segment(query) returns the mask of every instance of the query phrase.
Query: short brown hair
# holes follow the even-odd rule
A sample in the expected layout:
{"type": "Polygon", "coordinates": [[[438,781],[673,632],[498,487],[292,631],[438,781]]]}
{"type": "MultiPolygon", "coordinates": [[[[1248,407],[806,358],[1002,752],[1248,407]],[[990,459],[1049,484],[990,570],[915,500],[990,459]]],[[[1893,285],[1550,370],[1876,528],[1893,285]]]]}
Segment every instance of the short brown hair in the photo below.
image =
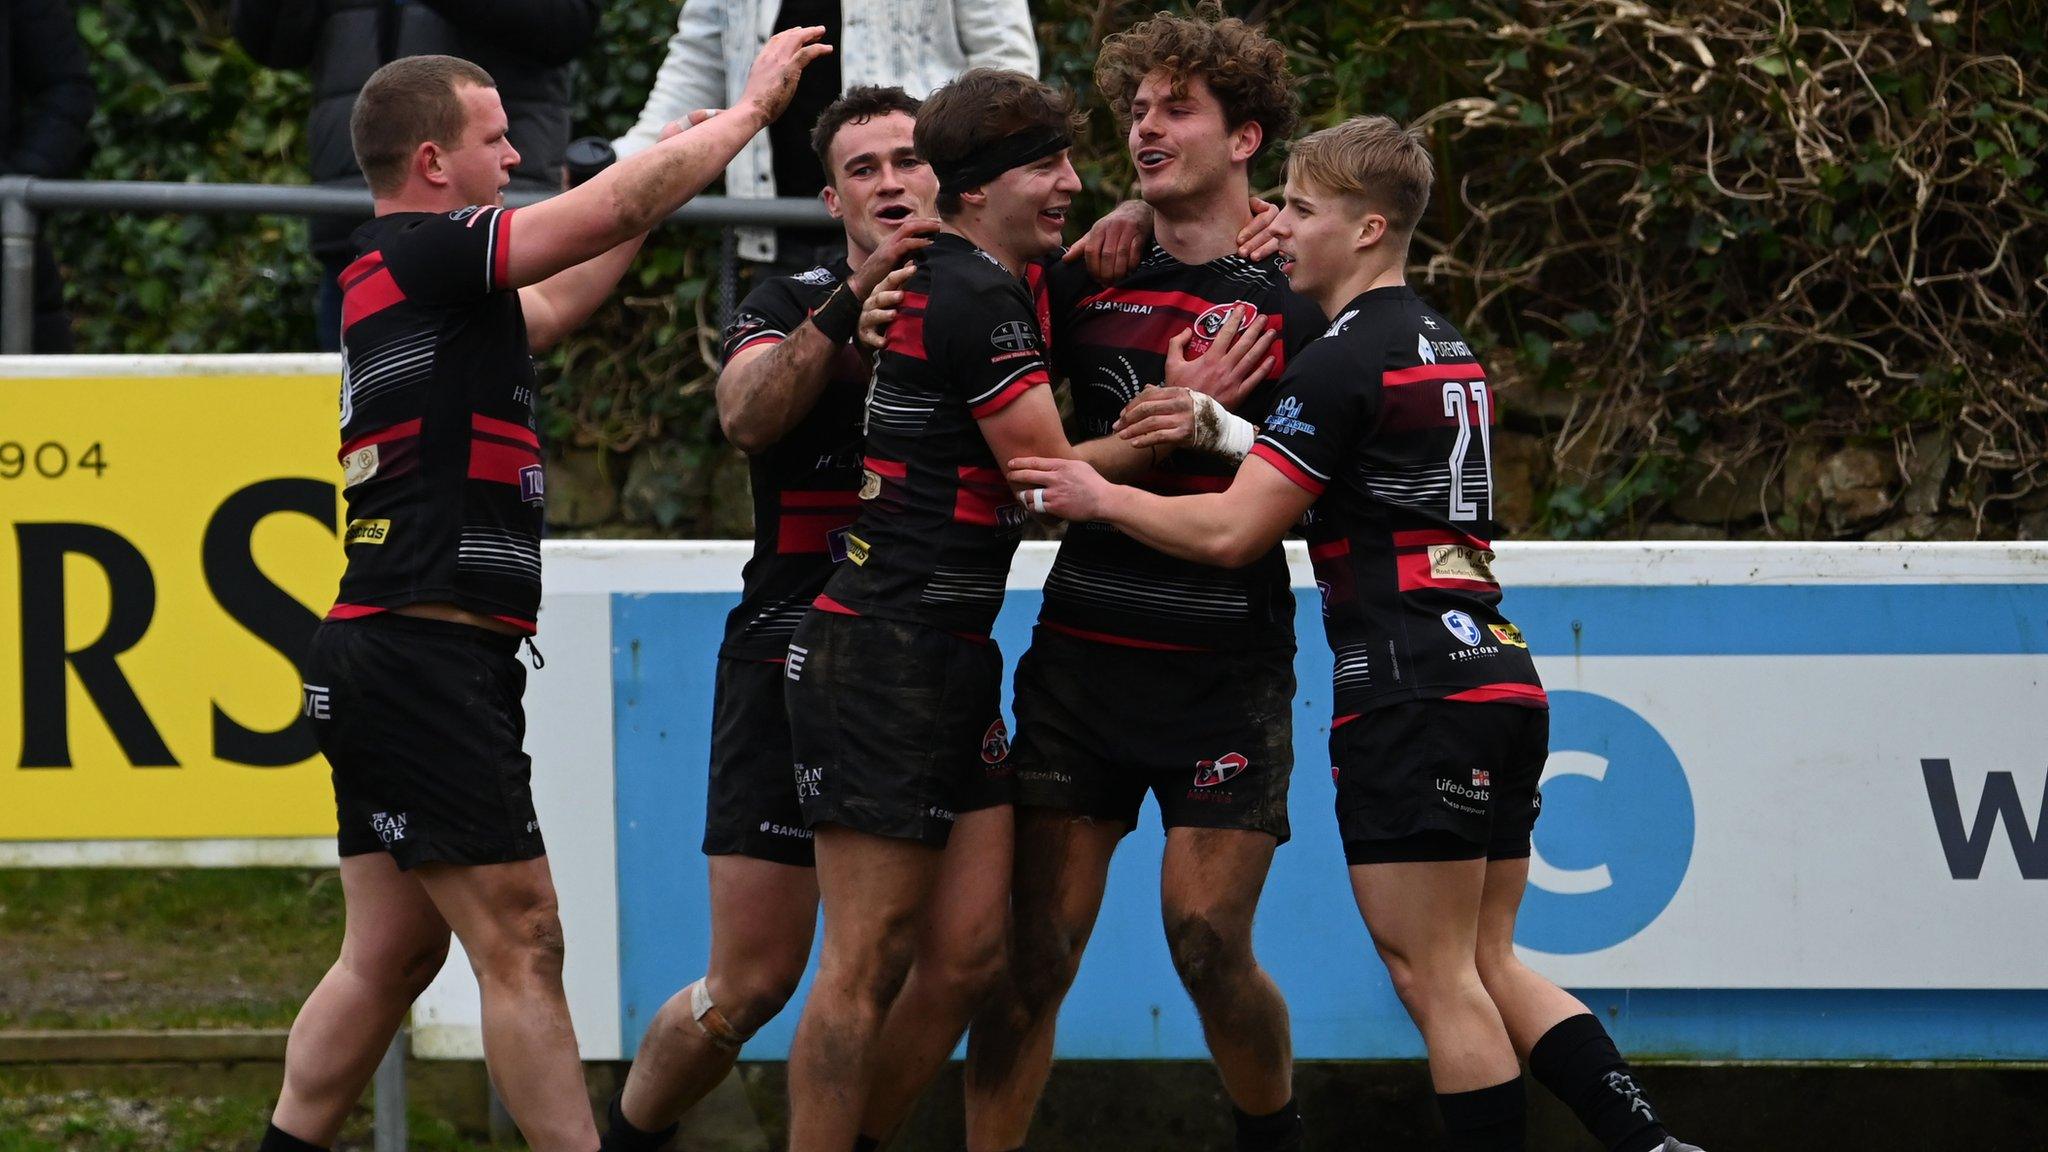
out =
{"type": "Polygon", "coordinates": [[[459,142],[466,125],[466,111],[457,91],[459,84],[495,89],[495,82],[485,70],[471,62],[449,56],[425,55],[400,58],[377,69],[359,92],[351,114],[350,129],[355,156],[374,195],[392,195],[404,186],[407,168],[419,144],[430,141],[448,148],[459,142]]]}
{"type": "MultiPolygon", "coordinates": [[[[918,155],[940,172],[1008,135],[1033,128],[1056,128],[1075,133],[1082,124],[1070,95],[1021,72],[975,67],[928,95],[917,118],[914,139],[918,155]]],[[[942,217],[956,216],[962,206],[958,192],[940,191],[936,205],[942,217]]]]}
{"type": "Polygon", "coordinates": [[[1428,202],[1434,179],[1434,162],[1423,133],[1382,115],[1355,117],[1302,138],[1291,147],[1287,176],[1360,201],[1385,216],[1390,231],[1403,235],[1412,234],[1428,202]]]}
{"type": "Polygon", "coordinates": [[[830,148],[840,129],[851,123],[861,123],[894,113],[902,113],[916,118],[922,105],[921,101],[895,86],[860,85],[848,89],[822,112],[811,133],[810,143],[824,172],[827,183],[836,186],[836,175],[829,157],[830,148]]]}
{"type": "Polygon", "coordinates": [[[1143,81],[1154,72],[1166,71],[1176,95],[1183,94],[1191,76],[1203,79],[1222,105],[1227,125],[1233,129],[1252,121],[1262,128],[1262,148],[1290,137],[1295,128],[1297,98],[1283,47],[1240,18],[1223,16],[1221,4],[1203,3],[1192,18],[1163,12],[1104,40],[1095,63],[1095,84],[1121,121],[1130,121],[1132,104],[1143,81]]]}

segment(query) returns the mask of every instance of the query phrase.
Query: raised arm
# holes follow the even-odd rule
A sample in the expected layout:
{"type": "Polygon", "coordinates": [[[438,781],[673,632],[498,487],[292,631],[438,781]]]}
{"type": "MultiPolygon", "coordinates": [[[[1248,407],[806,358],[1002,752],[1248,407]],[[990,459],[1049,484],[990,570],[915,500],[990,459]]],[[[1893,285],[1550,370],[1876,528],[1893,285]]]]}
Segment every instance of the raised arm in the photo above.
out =
{"type": "Polygon", "coordinates": [[[755,60],[745,93],[738,105],[618,163],[581,186],[513,214],[507,246],[507,281],[513,288],[534,284],[616,247],[649,230],[708,185],[752,137],[785,110],[803,67],[832,48],[814,43],[823,33],[820,27],[789,29],[772,37],[755,60]]]}

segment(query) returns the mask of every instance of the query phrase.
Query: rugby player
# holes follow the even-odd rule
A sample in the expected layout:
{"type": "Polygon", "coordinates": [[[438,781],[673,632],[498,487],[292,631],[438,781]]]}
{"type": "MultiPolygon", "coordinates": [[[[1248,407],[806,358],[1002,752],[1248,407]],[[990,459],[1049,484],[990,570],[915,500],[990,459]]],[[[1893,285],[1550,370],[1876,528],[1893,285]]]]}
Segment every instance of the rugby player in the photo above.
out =
{"type": "MultiPolygon", "coordinates": [[[[896,87],[855,87],[823,111],[810,139],[826,174],[825,205],[844,225],[846,256],[822,267],[764,281],[747,296],[725,334],[716,398],[726,438],[749,454],[756,546],[744,573],[742,599],[729,616],[717,667],[704,851],[710,858],[711,955],[707,973],[665,1003],[648,1028],[624,1088],[611,1104],[606,1148],[653,1149],[666,1145],[682,1115],[728,1074],[746,1040],[783,1009],[800,980],[810,955],[818,901],[811,838],[798,811],[783,690],[784,658],[791,635],[844,552],[861,476],[861,411],[868,371],[852,340],[860,302],[876,281],[929,241],[937,182],[912,146],[918,100],[896,87]]],[[[977,937],[993,934],[999,948],[1002,925],[993,922],[961,936],[933,938],[932,945],[986,949],[977,937]]],[[[942,975],[960,972],[944,955],[931,959],[942,979],[919,982],[927,996],[949,992],[942,975]]],[[[915,1001],[891,1018],[917,1025],[924,1015],[915,1001]]]]}
{"type": "Polygon", "coordinates": [[[350,122],[354,148],[374,194],[376,217],[354,236],[362,255],[344,272],[341,457],[349,516],[341,591],[308,652],[305,709],[333,771],[347,924],[339,958],[307,1000],[290,1031],[283,1089],[261,1146],[267,1152],[303,1152],[332,1143],[413,1000],[441,967],[452,931],[462,942],[481,986],[484,1047],[493,1078],[530,1146],[550,1152],[588,1152],[599,1147],[561,981],[563,937],[523,749],[521,638],[534,634],[539,603],[543,488],[531,354],[558,341],[603,302],[650,229],[716,177],[734,154],[786,106],[804,64],[826,52],[817,27],[782,32],[762,48],[740,107],[708,117],[574,190],[528,209],[503,209],[500,195],[518,158],[493,79],[476,65],[441,55],[405,58],[382,67],[362,88],[350,122]]]}
{"type": "Polygon", "coordinates": [[[1499,611],[1500,589],[1492,575],[1490,433],[1497,412],[1483,370],[1458,332],[1405,284],[1409,244],[1433,183],[1433,162],[1421,136],[1384,117],[1360,117],[1309,136],[1293,147],[1284,206],[1273,228],[1296,288],[1319,301],[1335,321],[1286,371],[1255,446],[1225,492],[1171,498],[1111,483],[1076,460],[1013,459],[1011,481],[1044,487],[1026,499],[1073,521],[1105,520],[1171,554],[1229,566],[1254,562],[1305,516],[1335,664],[1331,756],[1337,780],[1337,813],[1356,902],[1395,987],[1424,1038],[1440,1111],[1454,1152],[1510,1152],[1524,1148],[1525,1096],[1518,1055],[1612,1152],[1699,1152],[1669,1136],[1599,1021],[1581,1003],[1521,963],[1511,947],[1547,754],[1548,706],[1522,633],[1499,611]]]}
{"type": "MultiPolygon", "coordinates": [[[[1277,539],[1250,567],[1232,570],[1163,553],[1106,523],[1071,523],[1045,587],[1043,612],[1015,676],[1017,810],[1013,995],[997,1001],[975,1021],[968,1071],[970,1149],[989,1152],[1023,1147],[1052,1062],[1056,1018],[1101,908],[1111,857],[1152,791],[1168,834],[1161,869],[1161,909],[1172,961],[1194,1004],[1235,1116],[1239,1149],[1260,1152],[1300,1146],[1302,1125],[1293,1099],[1288,1008],[1252,951],[1252,920],[1276,847],[1288,837],[1295,606],[1277,539]]],[[[1077,438],[1110,437],[1130,406],[1133,445],[1166,444],[1167,414],[1217,406],[1209,397],[1148,387],[1201,372],[1232,378],[1194,385],[1228,406],[1261,415],[1272,400],[1269,375],[1324,328],[1321,310],[1289,288],[1276,259],[1253,263],[1237,255],[1237,233],[1250,222],[1250,167],[1268,144],[1291,135],[1296,103],[1283,48],[1250,26],[1213,8],[1195,17],[1161,14],[1103,42],[1094,81],[1125,124],[1142,199],[1154,210],[1154,241],[1132,274],[1105,286],[1076,264],[1052,264],[1047,274],[1054,370],[1068,382],[1077,438]]],[[[1252,425],[1215,410],[1211,426],[1238,428],[1234,453],[1167,451],[1134,482],[1165,494],[1221,489],[1252,441],[1252,425]]]]}
{"type": "MultiPolygon", "coordinates": [[[[825,929],[821,960],[791,1054],[791,1149],[836,1152],[889,1134],[857,1128],[884,1061],[921,1066],[941,1062],[966,1028],[970,1012],[930,1013],[911,1050],[880,1047],[885,1017],[939,966],[912,964],[922,949],[951,956],[952,987],[990,989],[1004,969],[1012,841],[1007,734],[999,713],[1001,655],[989,637],[1024,517],[996,462],[1013,455],[1068,455],[1069,449],[1047,381],[1039,310],[1026,277],[1036,260],[1057,249],[1077,179],[1067,156],[1073,114],[1068,97],[1022,74],[976,69],[934,92],[918,114],[914,143],[937,177],[942,231],[921,254],[868,391],[859,517],[844,538],[845,555],[788,645],[786,692],[800,810],[814,842],[825,929]],[[924,941],[956,936],[944,949],[924,941]]],[[[1151,452],[1110,437],[1093,446],[1093,458],[1115,475],[1148,463],[1151,452]]]]}

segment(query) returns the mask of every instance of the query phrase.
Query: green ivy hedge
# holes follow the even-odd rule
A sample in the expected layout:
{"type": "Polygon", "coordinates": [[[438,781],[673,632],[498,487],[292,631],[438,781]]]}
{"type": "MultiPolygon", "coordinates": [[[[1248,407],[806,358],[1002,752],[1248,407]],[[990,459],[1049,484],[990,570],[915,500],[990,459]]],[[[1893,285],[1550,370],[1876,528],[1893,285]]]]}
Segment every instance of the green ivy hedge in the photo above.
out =
{"type": "MultiPolygon", "coordinates": [[[[1310,128],[1372,110],[1425,124],[1438,152],[1440,187],[1417,247],[1418,284],[1464,325],[1505,390],[1510,426],[1545,438],[1537,527],[1556,536],[1628,535],[1687,487],[1819,448],[1864,444],[1907,455],[1932,432],[1955,463],[1943,499],[1985,534],[2001,534],[2048,489],[2047,193],[2039,166],[2048,120],[2048,2],[1699,0],[1648,7],[1617,0],[1372,4],[1359,0],[1268,0],[1242,9],[1290,46],[1310,128]]],[[[223,0],[145,6],[82,1],[79,16],[102,94],[91,177],[288,183],[303,181],[305,78],[258,68],[228,38],[223,0]]],[[[84,351],[292,351],[310,347],[313,276],[301,222],[274,218],[101,216],[52,216],[84,351]]],[[[622,450],[665,441],[691,459],[722,453],[708,396],[719,246],[715,234],[668,229],[646,251],[614,305],[554,355],[546,388],[548,431],[557,442],[622,450]]],[[[1121,130],[1092,97],[1093,46],[1156,6],[1105,0],[1034,0],[1048,75],[1076,88],[1095,111],[1075,157],[1096,209],[1131,187],[1121,130]]],[[[577,131],[616,135],[633,121],[674,24],[673,0],[617,0],[580,68],[577,131]]],[[[1838,531],[1774,488],[1763,531],[1792,536],[1838,531]]],[[[1276,155],[1258,173],[1268,189],[1278,180],[1276,155]]]]}

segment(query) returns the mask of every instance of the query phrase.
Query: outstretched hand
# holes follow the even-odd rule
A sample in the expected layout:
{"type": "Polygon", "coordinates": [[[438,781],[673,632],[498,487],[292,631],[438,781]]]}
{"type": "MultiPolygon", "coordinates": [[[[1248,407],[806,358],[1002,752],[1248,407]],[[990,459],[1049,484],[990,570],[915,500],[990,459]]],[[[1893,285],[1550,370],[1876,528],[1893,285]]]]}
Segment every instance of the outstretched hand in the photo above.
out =
{"type": "Polygon", "coordinates": [[[772,36],[755,57],[739,105],[753,107],[760,115],[764,123],[776,120],[786,109],[794,94],[803,69],[811,62],[834,50],[830,44],[816,43],[826,32],[821,25],[787,29],[772,36]]]}

